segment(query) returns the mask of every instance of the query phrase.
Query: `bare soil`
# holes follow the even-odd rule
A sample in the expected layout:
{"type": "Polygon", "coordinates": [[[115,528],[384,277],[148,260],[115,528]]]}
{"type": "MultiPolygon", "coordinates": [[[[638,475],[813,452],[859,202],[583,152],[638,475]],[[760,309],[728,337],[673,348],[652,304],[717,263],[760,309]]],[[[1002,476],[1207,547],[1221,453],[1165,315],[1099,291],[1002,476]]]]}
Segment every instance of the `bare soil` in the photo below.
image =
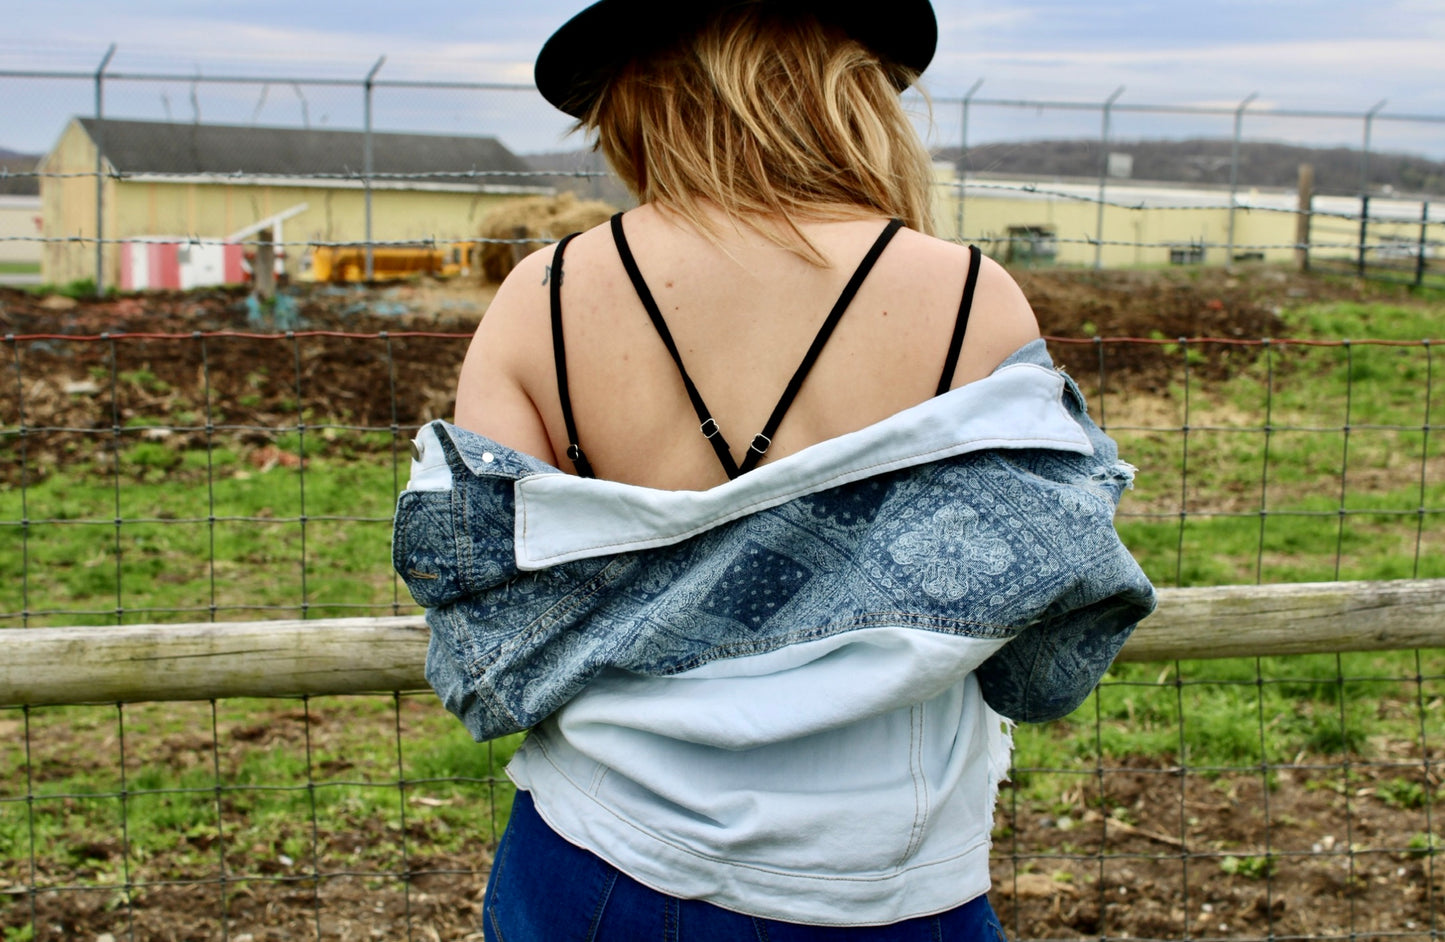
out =
{"type": "MultiPolygon", "coordinates": [[[[1259,772],[1181,773],[1167,756],[1136,758],[1126,770],[1091,775],[1053,807],[1035,807],[1010,788],[1001,796],[995,849],[995,905],[1010,935],[1018,939],[1145,938],[1429,937],[1445,925],[1445,866],[1410,847],[1430,826],[1426,810],[1404,810],[1383,800],[1379,783],[1414,776],[1426,794],[1437,793],[1440,755],[1423,756],[1418,742],[1380,745],[1404,765],[1396,770],[1346,762],[1346,757],[1301,757],[1296,769],[1259,772]]],[[[239,291],[141,295],[78,303],[0,288],[0,331],[7,339],[0,383],[0,429],[25,426],[25,477],[31,481],[76,452],[75,429],[108,430],[140,421],[180,426],[165,437],[172,444],[205,444],[208,424],[237,426],[236,441],[258,452],[274,445],[275,429],[328,421],[384,430],[450,414],[454,379],[470,334],[494,288],[453,283],[371,288],[349,292],[296,287],[294,312],[253,312],[239,291]],[[127,339],[126,334],[171,334],[173,339],[127,339]]],[[[21,861],[2,862],[16,884],[0,888],[0,925],[16,940],[34,918],[35,940],[265,940],[479,940],[480,898],[491,853],[486,834],[448,853],[430,852],[423,829],[402,878],[345,874],[295,877],[276,871],[271,847],[232,867],[260,878],[223,885],[213,881],[152,884],[118,905],[114,886],[30,894],[21,861]]],[[[1257,339],[1281,334],[1280,307],[1312,300],[1395,300],[1410,304],[1409,295],[1359,283],[1248,269],[1239,272],[1025,272],[1018,275],[1047,335],[1059,338],[1054,355],[1079,376],[1098,369],[1096,337],[1257,339]]],[[[1172,372],[1152,345],[1110,345],[1108,368],[1143,390],[1165,390],[1172,372]]],[[[363,823],[321,835],[329,848],[396,839],[363,823]]],[[[1249,348],[1210,348],[1196,369],[1226,374],[1249,348]]],[[[0,482],[18,483],[19,463],[6,458],[0,482]]],[[[97,846],[91,856],[116,856],[121,848],[97,846]]],[[[311,732],[324,749],[325,727],[311,732]]],[[[164,859],[146,865],[163,873],[164,859]]]]}
{"type": "MultiPolygon", "coordinates": [[[[1427,939],[1445,923],[1445,865],[1420,850],[1419,836],[1430,828],[1429,799],[1416,807],[1389,800],[1403,778],[1438,794],[1440,757],[1405,741],[1372,743],[1370,762],[1358,756],[1300,756],[1291,767],[1213,774],[1174,767],[1168,757],[1129,757],[1089,774],[1052,799],[1026,798],[1022,786],[1006,785],[1000,797],[995,829],[992,901],[1011,939],[1427,939]]],[[[113,825],[81,847],[39,847],[35,873],[25,859],[0,860],[0,927],[17,933],[35,923],[34,940],[173,942],[326,940],[480,940],[481,899],[494,845],[491,835],[477,834],[443,852],[439,820],[426,814],[428,801],[414,784],[404,839],[394,825],[364,816],[322,823],[313,861],[287,859],[275,842],[251,843],[243,815],[226,811],[225,881],[215,863],[214,835],[202,835],[172,849],[157,850],[131,834],[129,847],[113,825]],[[116,875],[123,857],[129,859],[134,889],[123,893],[116,875]],[[28,884],[48,887],[31,895],[28,884]]],[[[225,732],[217,744],[223,769],[245,748],[298,748],[305,737],[319,756],[358,732],[354,725],[311,715],[279,706],[225,732]]],[[[155,761],[210,763],[210,738],[183,731],[136,742],[155,761]]],[[[62,734],[81,767],[114,748],[103,729],[62,734]]],[[[38,783],[68,771],[44,762],[31,771],[38,783]]],[[[436,708],[417,698],[406,713],[436,708]]],[[[294,829],[310,834],[301,814],[294,829]]]]}
{"type": "MultiPolygon", "coordinates": [[[[0,333],[7,339],[0,374],[0,429],[26,426],[24,471],[32,482],[80,450],[77,430],[106,431],[149,425],[173,428],[145,434],[176,447],[203,446],[216,426],[233,429],[232,440],[252,449],[273,444],[277,430],[328,424],[382,430],[411,427],[452,413],[454,381],[471,334],[496,286],[458,280],[342,289],[310,285],[292,285],[275,308],[254,304],[243,289],[143,293],[100,300],[43,297],[0,287],[0,333]]],[[[1107,370],[1111,381],[1142,393],[1164,393],[1177,375],[1179,357],[1162,343],[1182,337],[1239,340],[1281,336],[1280,306],[1312,300],[1411,298],[1406,291],[1356,281],[1296,275],[1274,268],[1242,269],[1236,274],[1206,269],[1123,272],[1037,270],[1018,273],[1060,364],[1085,381],[1107,370]]],[[[1224,375],[1258,353],[1257,347],[1204,343],[1190,363],[1198,378],[1224,375]]],[[[0,481],[19,482],[20,463],[5,462],[0,481]]]]}

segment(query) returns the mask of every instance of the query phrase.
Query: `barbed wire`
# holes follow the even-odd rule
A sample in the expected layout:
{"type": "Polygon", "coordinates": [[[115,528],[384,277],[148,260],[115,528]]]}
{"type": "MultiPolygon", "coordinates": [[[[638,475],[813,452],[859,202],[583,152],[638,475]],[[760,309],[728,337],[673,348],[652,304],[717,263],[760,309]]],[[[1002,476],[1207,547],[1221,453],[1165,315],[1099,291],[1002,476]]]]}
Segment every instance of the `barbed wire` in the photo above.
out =
{"type": "Polygon", "coordinates": [[[613,175],[605,171],[557,170],[458,170],[399,172],[361,171],[282,173],[247,171],[125,171],[116,169],[60,172],[56,171],[13,171],[0,167],[0,182],[9,179],[52,179],[103,178],[119,181],[163,182],[167,180],[191,181],[198,180],[226,183],[249,180],[344,180],[351,181],[390,180],[463,179],[489,177],[508,178],[539,177],[604,178],[613,175]]]}
{"type": "MultiPolygon", "coordinates": [[[[78,334],[51,332],[0,335],[0,342],[12,344],[46,341],[82,342],[203,340],[217,338],[257,340],[289,341],[320,337],[353,340],[376,340],[420,338],[470,340],[472,332],[415,330],[351,331],[328,329],[315,329],[264,331],[247,331],[222,329],[173,332],[115,330],[89,334],[78,334]]],[[[1372,338],[1309,338],[1273,337],[1239,338],[1208,336],[1151,337],[1121,336],[1073,337],[1046,334],[1044,339],[1051,343],[1097,346],[1119,344],[1168,347],[1202,344],[1239,347],[1292,347],[1348,348],[1360,346],[1429,348],[1442,342],[1431,338],[1409,339],[1372,338]]],[[[376,429],[371,426],[323,425],[317,424],[306,428],[376,429]]],[[[142,425],[126,431],[146,431],[142,425]]],[[[1419,429],[1417,424],[1401,428],[1419,429]]]]}
{"type": "MultiPolygon", "coordinates": [[[[938,180],[934,186],[965,195],[972,190],[1056,199],[1136,212],[1212,212],[1233,210],[1245,213],[1270,213],[1289,216],[1309,215],[1312,219],[1436,226],[1445,224],[1445,219],[1421,218],[1415,207],[1430,204],[1428,196],[1375,196],[1377,211],[1368,213],[1312,207],[1274,206],[1222,194],[1219,201],[1168,202],[1161,196],[1127,201],[1031,183],[1010,183],[961,180],[938,180]],[[1396,214],[1385,218],[1378,211],[1379,201],[1408,205],[1411,215],[1396,214]]],[[[119,182],[195,182],[229,184],[296,182],[396,183],[408,181],[454,183],[487,179],[564,179],[585,180],[616,179],[609,171],[577,170],[452,170],[366,173],[362,171],[287,173],[240,171],[216,172],[90,170],[82,171],[14,171],[0,167],[0,183],[8,179],[62,180],[102,178],[119,182]]],[[[1324,196],[1334,201],[1357,200],[1351,196],[1324,196]]],[[[1116,184],[1115,191],[1138,186],[1116,184]]],[[[1198,192],[1190,188],[1181,192],[1198,192]]]]}
{"type": "Polygon", "coordinates": [[[249,238],[241,240],[229,240],[217,237],[187,236],[137,236],[129,238],[97,238],[78,236],[0,236],[0,242],[28,242],[51,244],[121,245],[142,244],[162,244],[192,246],[225,245],[257,246],[265,245],[277,248],[299,247],[396,248],[417,248],[434,249],[459,243],[514,245],[551,244],[560,240],[550,236],[540,236],[528,238],[504,238],[460,236],[453,238],[431,236],[402,240],[342,241],[313,240],[299,241],[266,241],[249,238]]]}
{"type": "MultiPolygon", "coordinates": [[[[1334,218],[1353,222],[1368,221],[1386,223],[1420,223],[1419,217],[1382,219],[1378,214],[1368,215],[1316,208],[1302,209],[1295,207],[1272,206],[1238,200],[1212,203],[1186,203],[1124,202],[1117,199],[1102,199],[1092,195],[1030,184],[987,183],[968,181],[940,181],[937,185],[958,191],[989,190],[1028,194],[1134,211],[1214,211],[1234,209],[1246,213],[1275,213],[1294,216],[1306,214],[1313,218],[1334,218]]],[[[1392,201],[1418,205],[1425,200],[1393,196],[1385,198],[1392,201]]],[[[1429,225],[1445,225],[1445,218],[1438,220],[1424,220],[1429,225]]],[[[1340,200],[1353,197],[1327,197],[1340,200]]],[[[1116,189],[1126,189],[1130,187],[1116,185],[1116,189]]]]}
{"type": "MultiPolygon", "coordinates": [[[[400,240],[302,240],[264,241],[251,238],[236,240],[205,236],[139,236],[128,238],[98,238],[82,235],[67,236],[0,236],[0,243],[111,245],[151,244],[189,246],[214,246],[237,245],[248,247],[265,246],[276,248],[410,248],[436,250],[458,244],[497,245],[550,245],[560,240],[556,237],[539,235],[534,237],[504,238],[477,236],[440,237],[432,236],[400,240]]],[[[1431,249],[1445,246],[1445,239],[1367,242],[1351,241],[1327,241],[1256,243],[1182,239],[1151,241],[1100,239],[1088,236],[1049,235],[1041,240],[1053,243],[1112,247],[1225,249],[1246,250],[1282,250],[1311,251],[1329,249],[1399,252],[1402,248],[1421,246],[1431,249]]],[[[955,241],[994,245],[1020,241],[1017,236],[979,233],[955,241]]]]}

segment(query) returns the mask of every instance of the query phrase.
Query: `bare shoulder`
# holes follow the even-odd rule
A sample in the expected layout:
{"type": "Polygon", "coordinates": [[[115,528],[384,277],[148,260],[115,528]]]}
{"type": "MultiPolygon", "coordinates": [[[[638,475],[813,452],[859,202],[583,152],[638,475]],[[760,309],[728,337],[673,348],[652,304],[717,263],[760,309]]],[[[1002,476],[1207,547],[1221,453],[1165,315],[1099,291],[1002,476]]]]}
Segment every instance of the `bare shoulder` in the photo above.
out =
{"type": "MultiPolygon", "coordinates": [[[[1026,344],[1040,337],[1040,330],[1032,308],[1020,287],[1004,267],[980,251],[976,286],[959,362],[953,378],[955,387],[986,376],[1010,355],[1026,344]]],[[[911,253],[922,268],[918,273],[961,288],[972,261],[969,246],[913,233],[910,242],[911,253]]]]}
{"type": "Polygon", "coordinates": [[[980,268],[974,305],[987,312],[988,321],[994,328],[1007,332],[1022,332],[1029,335],[1026,340],[1038,339],[1039,331],[1037,320],[1030,304],[1021,288],[1005,268],[988,255],[980,254],[980,268]]]}
{"type": "Polygon", "coordinates": [[[522,259],[503,282],[474,333],[458,379],[455,424],[487,436],[500,443],[554,463],[555,459],[534,395],[550,346],[548,327],[548,286],[555,247],[549,246],[522,259]]]}
{"type": "Polygon", "coordinates": [[[976,291],[960,360],[953,382],[955,387],[988,375],[1013,353],[1026,344],[1039,338],[1040,332],[1036,316],[1023,292],[1011,275],[994,259],[980,253],[976,291]]]}

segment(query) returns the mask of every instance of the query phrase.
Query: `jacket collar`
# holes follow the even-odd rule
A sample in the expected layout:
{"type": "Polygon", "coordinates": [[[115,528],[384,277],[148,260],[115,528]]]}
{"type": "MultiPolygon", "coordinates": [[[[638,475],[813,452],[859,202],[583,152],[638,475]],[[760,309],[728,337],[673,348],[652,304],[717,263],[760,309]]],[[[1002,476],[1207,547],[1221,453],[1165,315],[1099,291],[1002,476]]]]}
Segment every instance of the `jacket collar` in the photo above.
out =
{"type": "MultiPolygon", "coordinates": [[[[1064,377],[1034,357],[1031,343],[988,377],[943,394],[861,430],[811,446],[705,491],[668,491],[559,473],[524,474],[515,481],[515,549],[517,566],[524,570],[541,569],[579,559],[671,545],[727,522],[809,494],[877,475],[985,449],[1046,449],[1092,455],[1094,447],[1063,404],[1064,377]]],[[[464,457],[470,450],[466,438],[481,438],[447,425],[446,429],[464,457]]]]}

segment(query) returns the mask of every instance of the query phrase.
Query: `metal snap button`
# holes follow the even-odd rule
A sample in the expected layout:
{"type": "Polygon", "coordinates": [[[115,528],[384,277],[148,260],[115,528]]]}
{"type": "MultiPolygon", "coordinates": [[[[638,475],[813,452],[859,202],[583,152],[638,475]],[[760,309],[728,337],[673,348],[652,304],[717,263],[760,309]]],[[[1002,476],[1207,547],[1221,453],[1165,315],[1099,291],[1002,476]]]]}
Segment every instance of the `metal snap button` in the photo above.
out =
{"type": "Polygon", "coordinates": [[[484,452],[481,457],[484,463],[491,463],[495,460],[495,456],[490,452],[484,452]]]}
{"type": "Polygon", "coordinates": [[[424,448],[415,440],[410,441],[410,450],[413,461],[421,461],[424,453],[424,448]]]}

